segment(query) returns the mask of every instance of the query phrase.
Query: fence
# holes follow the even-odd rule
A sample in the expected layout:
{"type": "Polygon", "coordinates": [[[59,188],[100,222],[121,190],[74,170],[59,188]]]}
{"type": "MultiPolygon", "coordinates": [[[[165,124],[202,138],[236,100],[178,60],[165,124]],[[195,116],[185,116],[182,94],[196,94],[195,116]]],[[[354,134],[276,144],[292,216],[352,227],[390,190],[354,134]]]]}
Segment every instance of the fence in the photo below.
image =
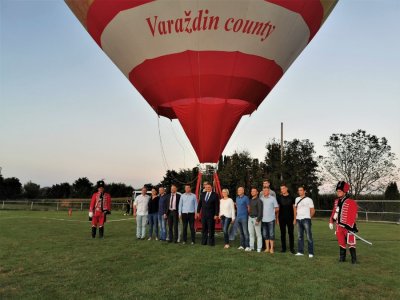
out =
{"type": "MultiPolygon", "coordinates": [[[[70,199],[54,200],[36,200],[32,201],[28,200],[6,200],[0,201],[0,210],[22,210],[45,211],[66,211],[70,209],[77,211],[84,211],[88,210],[90,205],[90,201],[85,199],[83,200],[70,199]]],[[[117,198],[112,203],[112,210],[125,210],[127,205],[126,200],[128,198],[117,198]]]]}
{"type": "MultiPolygon", "coordinates": [[[[66,211],[70,209],[77,211],[86,211],[89,209],[90,201],[86,199],[79,200],[73,199],[47,200],[42,200],[28,201],[30,200],[17,201],[8,200],[0,201],[0,210],[21,210],[44,211],[66,211]]],[[[369,222],[375,222],[400,223],[400,200],[357,200],[359,208],[358,215],[358,220],[369,222]]],[[[117,198],[112,203],[112,210],[126,210],[126,200],[129,198],[117,198]]],[[[316,217],[323,218],[329,218],[331,213],[331,209],[316,209],[316,217]]]]}
{"type": "MultiPolygon", "coordinates": [[[[400,224],[400,200],[357,200],[358,208],[358,220],[362,221],[371,222],[377,222],[396,223],[400,224]]],[[[332,210],[324,209],[316,209],[316,216],[319,217],[329,218],[331,214],[332,210]]]]}

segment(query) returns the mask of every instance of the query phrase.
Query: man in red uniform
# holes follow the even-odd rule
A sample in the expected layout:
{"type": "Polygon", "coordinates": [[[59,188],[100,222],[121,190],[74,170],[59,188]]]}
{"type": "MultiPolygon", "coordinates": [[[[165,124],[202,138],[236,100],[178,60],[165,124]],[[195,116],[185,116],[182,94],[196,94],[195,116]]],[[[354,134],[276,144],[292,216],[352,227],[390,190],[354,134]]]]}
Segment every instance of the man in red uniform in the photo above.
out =
{"type": "Polygon", "coordinates": [[[99,238],[103,238],[104,234],[104,224],[106,221],[106,215],[111,213],[111,199],[110,194],[104,192],[105,182],[102,180],[97,182],[98,191],[93,194],[90,205],[89,212],[89,218],[92,222],[92,238],[95,238],[97,229],[97,225],[99,228],[99,238]]]}
{"type": "Polygon", "coordinates": [[[356,221],[358,208],[357,204],[348,194],[350,188],[349,184],[343,181],[337,183],[336,191],[338,198],[334,200],[334,205],[330,219],[329,223],[329,227],[332,231],[334,227],[333,223],[336,222],[336,230],[335,232],[340,248],[339,262],[344,262],[346,257],[346,243],[349,247],[351,258],[352,264],[355,264],[357,260],[356,257],[356,241],[355,236],[349,232],[358,232],[356,225],[356,221]]]}

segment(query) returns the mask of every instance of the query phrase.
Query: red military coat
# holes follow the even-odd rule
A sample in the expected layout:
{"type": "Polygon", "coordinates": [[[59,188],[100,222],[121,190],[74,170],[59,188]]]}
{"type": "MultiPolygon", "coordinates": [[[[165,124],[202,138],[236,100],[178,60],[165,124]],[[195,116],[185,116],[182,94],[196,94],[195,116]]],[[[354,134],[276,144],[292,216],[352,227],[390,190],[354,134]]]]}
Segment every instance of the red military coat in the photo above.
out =
{"type": "Polygon", "coordinates": [[[106,193],[103,193],[103,198],[101,198],[101,193],[99,192],[95,192],[92,197],[90,204],[89,212],[90,211],[92,211],[94,213],[96,212],[111,211],[111,198],[110,194],[106,193]]]}
{"type": "Polygon", "coordinates": [[[356,202],[352,199],[346,197],[341,199],[339,198],[334,200],[334,206],[331,215],[330,219],[330,223],[336,222],[340,226],[348,228],[348,227],[353,228],[355,224],[358,210],[358,206],[356,202]]]}

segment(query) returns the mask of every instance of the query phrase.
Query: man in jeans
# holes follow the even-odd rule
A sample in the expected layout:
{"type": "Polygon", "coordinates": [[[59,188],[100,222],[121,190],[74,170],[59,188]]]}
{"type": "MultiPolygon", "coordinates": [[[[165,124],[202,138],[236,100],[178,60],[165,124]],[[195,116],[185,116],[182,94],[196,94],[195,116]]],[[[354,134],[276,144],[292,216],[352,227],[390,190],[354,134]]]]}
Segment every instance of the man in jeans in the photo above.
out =
{"type": "Polygon", "coordinates": [[[194,225],[195,217],[195,213],[197,209],[197,202],[196,195],[192,193],[190,185],[185,185],[185,193],[181,195],[181,198],[179,204],[179,217],[183,223],[183,244],[186,244],[187,240],[187,231],[188,223],[190,228],[191,236],[191,244],[194,245],[195,243],[195,230],[194,225]]]}
{"type": "Polygon", "coordinates": [[[277,202],[276,198],[270,195],[270,187],[264,187],[262,196],[260,198],[263,204],[262,232],[263,238],[265,242],[266,248],[265,252],[273,254],[274,252],[275,225],[279,211],[279,206],[277,202]]]}
{"type": "Polygon", "coordinates": [[[280,194],[277,199],[279,206],[279,223],[281,234],[281,241],[282,253],[286,252],[286,227],[288,233],[289,239],[290,253],[296,254],[294,247],[294,226],[295,220],[294,216],[295,204],[295,200],[293,196],[289,194],[287,186],[285,183],[282,183],[280,187],[280,194]]]}
{"type": "Polygon", "coordinates": [[[254,234],[257,238],[257,252],[261,253],[262,244],[261,225],[263,210],[263,205],[262,201],[258,197],[258,190],[252,187],[251,192],[252,199],[250,201],[249,216],[249,220],[248,227],[250,235],[250,246],[251,250],[254,250],[254,234]]]}
{"type": "Polygon", "coordinates": [[[298,188],[298,195],[300,196],[295,199],[295,217],[298,228],[298,252],[296,256],[304,256],[304,231],[306,232],[308,241],[308,248],[309,258],[314,257],[314,251],[312,234],[311,227],[311,219],[315,213],[314,205],[312,199],[306,196],[305,188],[302,186],[298,188]]]}
{"type": "MultiPolygon", "coordinates": [[[[230,226],[229,231],[229,241],[232,242],[235,240],[237,233],[240,233],[239,229],[238,224],[239,223],[235,222],[230,226]]],[[[234,200],[235,210],[235,216],[237,216],[237,209],[236,198],[232,198],[233,202],[234,200]]]]}
{"type": "Polygon", "coordinates": [[[160,241],[166,241],[167,233],[166,225],[167,217],[167,208],[166,203],[168,199],[166,192],[164,187],[160,187],[159,190],[159,206],[158,217],[158,221],[160,228],[160,241]]]}
{"type": "Polygon", "coordinates": [[[251,251],[249,244],[248,218],[248,210],[250,202],[249,198],[245,195],[244,194],[244,189],[243,187],[239,187],[237,191],[236,204],[237,210],[236,223],[238,228],[240,232],[240,245],[239,250],[251,251]]]}
{"type": "Polygon", "coordinates": [[[148,203],[150,199],[149,195],[147,195],[147,188],[143,187],[141,191],[141,194],[137,196],[134,202],[134,217],[136,217],[137,226],[136,235],[137,239],[144,239],[146,234],[146,228],[148,213],[148,203]]]}

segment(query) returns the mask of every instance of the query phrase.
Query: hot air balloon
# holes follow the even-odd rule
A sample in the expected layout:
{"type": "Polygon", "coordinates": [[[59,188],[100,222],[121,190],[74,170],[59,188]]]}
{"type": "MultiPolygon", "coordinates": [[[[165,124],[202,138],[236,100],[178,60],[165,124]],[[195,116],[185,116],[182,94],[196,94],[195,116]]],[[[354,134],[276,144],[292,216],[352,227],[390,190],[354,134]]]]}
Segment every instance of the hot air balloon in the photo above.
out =
{"type": "Polygon", "coordinates": [[[64,0],[95,41],[117,66],[150,105],[158,115],[173,119],[178,119],[191,143],[201,163],[216,163],[223,151],[230,137],[242,116],[250,114],[260,105],[289,67],[315,35],[336,4],[337,0],[70,0],[64,0]]]}

